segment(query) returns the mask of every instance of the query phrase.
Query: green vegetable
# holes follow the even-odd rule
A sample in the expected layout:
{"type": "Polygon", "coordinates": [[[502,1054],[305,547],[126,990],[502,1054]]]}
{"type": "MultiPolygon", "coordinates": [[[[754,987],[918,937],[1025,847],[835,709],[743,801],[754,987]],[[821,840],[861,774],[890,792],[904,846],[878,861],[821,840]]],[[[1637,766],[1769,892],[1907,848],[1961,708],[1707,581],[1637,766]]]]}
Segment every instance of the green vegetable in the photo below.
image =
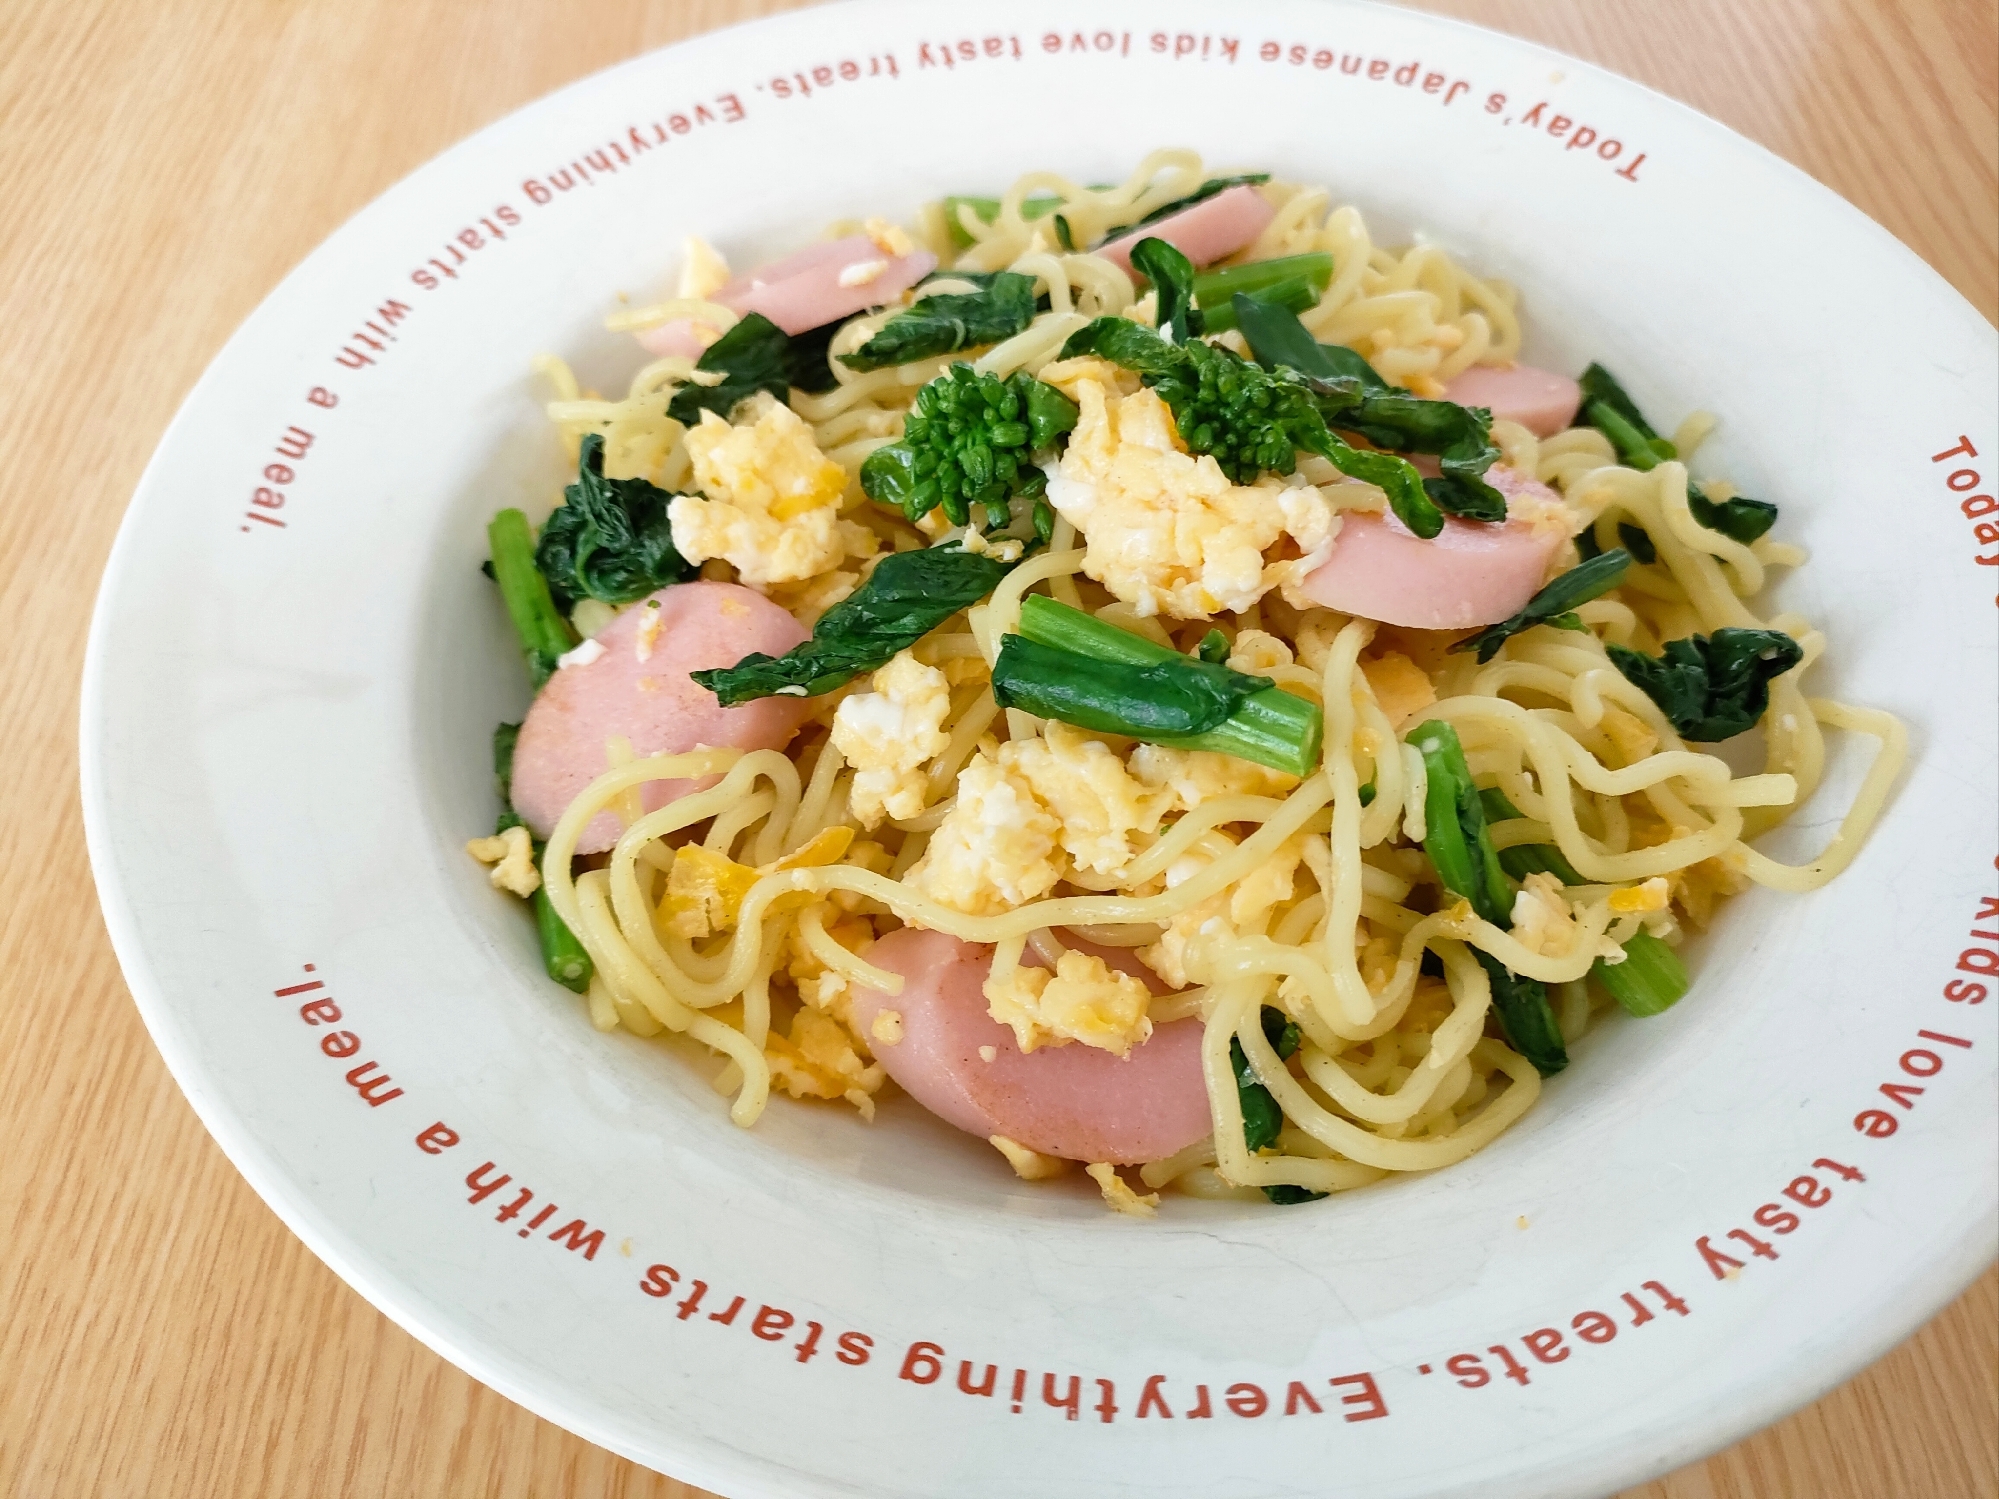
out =
{"type": "Polygon", "coordinates": [[[1605,649],[1622,674],[1640,688],[1660,707],[1682,738],[1693,742],[1715,742],[1743,733],[1760,720],[1768,706],[1769,682],[1799,664],[1803,653],[1796,640],[1781,631],[1725,627],[1708,636],[1696,635],[1665,643],[1661,658],[1613,644],[1605,649]]]}
{"type": "Polygon", "coordinates": [[[1193,297],[1205,320],[1207,333],[1220,333],[1238,325],[1231,298],[1239,292],[1255,300],[1277,303],[1298,314],[1317,304],[1330,282],[1334,266],[1332,256],[1326,252],[1309,252],[1201,272],[1193,276],[1193,297]]]}
{"type": "MultiPolygon", "coordinates": [[[[1284,1115],[1273,1094],[1257,1077],[1238,1039],[1231,1038],[1231,1058],[1244,1120],[1245,1145],[1250,1153],[1254,1154],[1274,1144],[1281,1130],[1284,1115]]],[[[1302,1037],[1299,1027],[1277,1008],[1265,1005],[1261,1009],[1259,1019],[1266,1038],[1281,1060],[1288,1060],[1298,1048],[1302,1037]]]]}
{"type": "Polygon", "coordinates": [[[1006,271],[980,278],[984,283],[979,291],[926,295],[892,318],[856,351],[839,356],[843,363],[860,372],[907,363],[976,346],[995,344],[1022,331],[1032,322],[1037,307],[1035,278],[1006,271]]]}
{"type": "Polygon", "coordinates": [[[723,381],[711,386],[690,383],[679,388],[668,405],[669,416],[691,426],[699,423],[701,411],[711,410],[726,420],[737,404],[760,391],[767,391],[781,402],[787,397],[793,373],[792,340],[764,315],[752,312],[745,315],[704,352],[695,365],[698,371],[723,374],[723,381]]]}
{"type": "MultiPolygon", "coordinates": [[[[591,958],[554,908],[543,883],[529,898],[547,976],[578,993],[586,992],[594,969],[591,958]]],[[[502,810],[496,824],[496,834],[524,824],[511,805],[511,779],[513,755],[520,725],[504,723],[497,726],[493,738],[493,758],[502,810]]],[[[539,866],[545,847],[538,839],[532,843],[533,858],[539,866]]]]}
{"type": "MultiPolygon", "coordinates": [[[[1511,927],[1512,892],[1487,828],[1480,793],[1473,782],[1455,729],[1439,719],[1419,725],[1406,738],[1424,758],[1427,779],[1424,847],[1446,889],[1469,900],[1480,918],[1503,929],[1511,927]]],[[[1490,977],[1495,1008],[1515,1048],[1545,1076],[1567,1066],[1566,1050],[1543,984],[1515,974],[1480,949],[1473,952],[1490,977]]]]}
{"type": "Polygon", "coordinates": [[[585,597],[616,605],[626,604],[694,572],[674,547],[667,510],[673,495],[642,478],[606,479],[602,473],[603,437],[592,432],[582,439],[577,481],[564,489],[564,502],[551,513],[535,550],[535,560],[557,604],[566,609],[585,597]]]}
{"type": "Polygon", "coordinates": [[[1206,330],[1203,315],[1194,303],[1194,269],[1188,258],[1168,241],[1147,236],[1136,243],[1129,254],[1133,268],[1152,282],[1156,295],[1155,327],[1173,344],[1183,345],[1206,330]]]}
{"type": "Polygon", "coordinates": [[[1657,557],[1656,548],[1649,535],[1642,527],[1626,522],[1619,522],[1617,529],[1620,542],[1637,562],[1647,565],[1654,563],[1657,557]]]}
{"type": "MultiPolygon", "coordinates": [[[[1660,1013],[1685,994],[1691,984],[1678,956],[1661,940],[1642,929],[1623,944],[1626,962],[1611,966],[1599,957],[1590,971],[1629,1013],[1639,1016],[1660,1013]]],[[[1554,845],[1521,845],[1501,851],[1498,857],[1507,874],[1519,879],[1538,872],[1550,873],[1570,887],[1591,883],[1578,873],[1554,845]]],[[[1488,787],[1479,794],[1487,822],[1505,821],[1521,815],[1500,789],[1488,787]]]]}
{"type": "Polygon", "coordinates": [[[577,639],[553,600],[548,582],[536,565],[534,536],[523,511],[509,508],[496,513],[488,528],[492,573],[499,586],[505,606],[521,643],[532,684],[537,691],[556,670],[558,658],[574,646],[577,639]]]}
{"type": "Polygon", "coordinates": [[[966,525],[975,502],[1003,523],[1012,497],[1040,495],[1047,479],[1035,462],[1036,454],[1047,454],[1075,424],[1079,408],[1059,391],[1019,371],[1008,377],[977,373],[961,362],[923,386],[906,421],[901,440],[873,451],[861,466],[861,486],[872,500],[897,506],[914,522],[941,504],[952,525],[966,525]]]}
{"type": "MultiPolygon", "coordinates": [[[[1264,685],[1240,697],[1214,728],[1187,733],[1147,732],[1100,723],[1082,724],[1102,731],[1130,734],[1174,747],[1225,753],[1303,777],[1317,768],[1323,736],[1323,714],[1317,705],[1266,684],[1268,680],[1230,672],[1228,676],[1264,685]]],[[[1179,673],[1228,670],[1213,663],[1190,658],[1044,596],[1031,594],[1022,601],[1019,632],[1027,642],[1087,661],[1095,667],[1168,668],[1167,681],[1176,685],[1160,689],[1161,700],[1170,703],[1201,700],[1168,695],[1181,692],[1179,673]]],[[[1149,678],[1119,677],[1099,705],[1121,704],[1134,693],[1144,697],[1149,678]]],[[[1024,687],[1031,693],[1047,678],[1043,657],[1033,657],[1024,687]]],[[[1134,715],[1190,710],[1133,706],[1134,715]]],[[[1047,712],[1020,701],[1025,710],[1080,723],[1060,713],[1047,712]]],[[[1000,669],[995,665],[995,697],[1002,691],[1000,669]]],[[[1184,690],[1196,695],[1206,689],[1196,684],[1184,690]]]]}
{"type": "Polygon", "coordinates": [[[830,364],[829,348],[832,337],[846,321],[840,319],[788,338],[785,362],[789,384],[810,394],[822,394],[834,388],[839,382],[830,364]]]}
{"type": "Polygon", "coordinates": [[[1436,508],[1477,521],[1498,522],[1506,519],[1506,498],[1482,477],[1500,455],[1490,438],[1490,411],[1416,397],[1388,386],[1357,352],[1316,342],[1291,310],[1265,300],[1247,299],[1237,307],[1236,319],[1261,364],[1267,367],[1293,369],[1317,382],[1320,413],[1330,427],[1357,433],[1376,446],[1396,452],[1419,452],[1439,456],[1441,476],[1422,483],[1436,508]]]}
{"type": "MultiPolygon", "coordinates": [[[[1220,346],[1194,340],[1183,346],[1167,342],[1156,333],[1124,318],[1100,318],[1080,329],[1066,343],[1061,355],[1096,354],[1137,372],[1170,405],[1179,434],[1192,452],[1211,454],[1232,482],[1247,483],[1262,471],[1292,473],[1300,449],[1323,455],[1344,473],[1384,489],[1398,517],[1418,536],[1433,537],[1441,530],[1443,518],[1413,467],[1393,454],[1354,449],[1329,430],[1318,406],[1319,383],[1288,369],[1266,370],[1220,346]]],[[[1263,305],[1244,298],[1250,308],[1263,305]]]]}
{"type": "Polygon", "coordinates": [[[1508,638],[1536,625],[1547,624],[1561,629],[1580,630],[1585,628],[1573,611],[1581,604],[1595,598],[1617,585],[1630,563],[1630,554],[1620,548],[1598,554],[1553,579],[1535,594],[1522,609],[1508,619],[1451,645],[1450,651],[1477,650],[1479,663],[1488,662],[1508,638]]]}
{"type": "Polygon", "coordinates": [[[1275,687],[1272,678],[1242,674],[1223,665],[1181,656],[1147,665],[1117,664],[1009,634],[1004,637],[992,674],[992,693],[999,704],[1097,731],[1156,741],[1215,731],[1252,694],[1275,687]]]}
{"type": "Polygon", "coordinates": [[[891,554],[883,558],[855,592],[828,610],[814,625],[812,638],[777,659],[762,653],[749,654],[730,667],[696,671],[689,675],[727,707],[774,695],[809,697],[833,691],[862,673],[878,668],[956,613],[988,595],[1010,568],[989,555],[966,553],[954,545],[891,554]]]}
{"type": "Polygon", "coordinates": [[[1674,1005],[1690,988],[1689,977],[1677,953],[1660,938],[1642,930],[1624,943],[1625,962],[1611,966],[1599,958],[1592,966],[1591,974],[1629,1014],[1640,1017],[1658,1014],[1674,1005]]]}
{"type": "MultiPolygon", "coordinates": [[[[1566,885],[1574,886],[1588,883],[1570,864],[1555,845],[1516,845],[1498,852],[1501,868],[1512,878],[1522,880],[1532,873],[1550,873],[1566,885]]],[[[1522,814],[1497,787],[1484,789],[1479,792],[1482,810],[1487,824],[1520,818],[1522,814]]]]}
{"type": "MultiPolygon", "coordinates": [[[[1580,379],[1584,397],[1582,419],[1608,436],[1622,464],[1647,472],[1659,462],[1677,457],[1677,448],[1652,429],[1636,406],[1615,379],[1599,364],[1592,363],[1580,379]]],[[[1768,532],[1778,517],[1777,505],[1741,496],[1721,503],[1710,500],[1696,483],[1688,481],[1689,510],[1696,522],[1746,545],[1768,532]]],[[[1633,550],[1644,562],[1653,560],[1633,550]]]]}

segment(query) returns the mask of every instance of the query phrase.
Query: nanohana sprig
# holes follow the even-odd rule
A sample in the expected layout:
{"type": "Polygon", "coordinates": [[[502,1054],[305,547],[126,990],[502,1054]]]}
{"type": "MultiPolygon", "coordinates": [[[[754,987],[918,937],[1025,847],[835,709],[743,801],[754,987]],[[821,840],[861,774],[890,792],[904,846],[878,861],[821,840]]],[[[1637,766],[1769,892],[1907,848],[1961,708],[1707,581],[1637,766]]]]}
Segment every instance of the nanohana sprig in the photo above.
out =
{"type": "Polygon", "coordinates": [[[920,389],[899,441],[875,450],[863,463],[860,478],[865,494],[878,502],[897,506],[913,522],[940,506],[953,526],[969,523],[973,504],[983,508],[988,525],[1009,525],[1013,498],[1041,496],[1047,481],[1036,460],[1053,453],[1059,440],[1075,426],[1079,408],[1060,391],[1020,371],[1004,378],[958,363],[920,389]]]}

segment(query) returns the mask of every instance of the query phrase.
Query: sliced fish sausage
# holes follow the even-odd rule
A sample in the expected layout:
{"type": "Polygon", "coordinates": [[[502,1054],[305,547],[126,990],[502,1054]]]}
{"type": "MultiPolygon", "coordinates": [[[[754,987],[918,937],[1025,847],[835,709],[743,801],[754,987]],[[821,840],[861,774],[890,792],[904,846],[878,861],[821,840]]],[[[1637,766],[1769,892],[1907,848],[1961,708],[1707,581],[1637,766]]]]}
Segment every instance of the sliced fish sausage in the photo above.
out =
{"type": "Polygon", "coordinates": [[[1458,630],[1496,623],[1516,613],[1540,588],[1553,555],[1566,539],[1560,528],[1522,513],[1560,503],[1556,495],[1538,482],[1495,464],[1487,479],[1510,498],[1510,519],[1503,523],[1480,523],[1446,515],[1440,535],[1428,540],[1417,537],[1390,512],[1345,512],[1328,560],[1302,581],[1301,590],[1316,603],[1350,614],[1399,626],[1436,630],[1458,630]]]}
{"type": "Polygon", "coordinates": [[[871,1043],[877,1059],[893,1079],[925,1107],[956,1127],[986,1139],[999,1134],[1042,1154],[1083,1161],[1137,1164],[1167,1157],[1208,1135],[1213,1128],[1200,1064],[1201,1022],[1194,1018],[1161,1025],[1125,1059],[1079,1042],[1020,1053],[1010,1028],[991,1019],[982,990],[991,965],[992,949],[933,931],[907,927],[886,935],[866,952],[868,962],[905,976],[903,993],[892,997],[857,986],[853,1003],[857,1029],[869,1035],[876,1015],[885,1010],[900,1016],[901,1040],[871,1043]]]}
{"type": "MultiPolygon", "coordinates": [[[[780,655],[809,637],[789,612],[749,589],[733,583],[698,581],[663,588],[624,612],[576,655],[589,658],[559,668],[537,695],[521,728],[515,751],[512,791],[515,808],[536,836],[546,838],[575,796],[607,768],[607,741],[622,735],[638,756],[683,752],[696,748],[783,749],[811,709],[809,700],[775,696],[727,709],[688,676],[694,670],[731,666],[752,651],[780,655]]],[[[647,782],[641,789],[641,803],[648,812],[712,783],[711,779],[647,782]]],[[[623,830],[617,818],[607,811],[591,821],[576,849],[581,854],[609,849],[623,830]]]]}
{"type": "Polygon", "coordinates": [[[1489,408],[1496,418],[1515,421],[1542,438],[1557,434],[1573,424],[1582,398],[1578,383],[1563,375],[1517,363],[1506,368],[1473,365],[1446,383],[1444,397],[1455,404],[1489,408]]]}
{"type": "Polygon", "coordinates": [[[893,302],[937,266],[936,255],[919,250],[903,256],[889,255],[865,234],[812,245],[731,281],[712,300],[743,313],[760,312],[788,334],[799,334],[873,307],[893,302]]]}
{"type": "Polygon", "coordinates": [[[1275,210],[1253,185],[1239,184],[1154,223],[1128,233],[1101,246],[1096,253],[1112,261],[1131,275],[1130,251],[1142,238],[1157,237],[1173,245],[1197,267],[1209,265],[1251,246],[1275,218],[1275,210]]]}

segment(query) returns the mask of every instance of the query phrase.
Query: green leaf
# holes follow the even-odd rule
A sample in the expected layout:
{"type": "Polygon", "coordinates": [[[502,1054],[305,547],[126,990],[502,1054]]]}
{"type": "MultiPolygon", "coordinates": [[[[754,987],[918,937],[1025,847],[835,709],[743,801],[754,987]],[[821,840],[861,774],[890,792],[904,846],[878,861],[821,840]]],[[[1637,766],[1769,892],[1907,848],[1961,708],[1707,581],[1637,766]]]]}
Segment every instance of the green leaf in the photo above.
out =
{"type": "Polygon", "coordinates": [[[856,351],[839,356],[843,363],[858,371],[869,371],[999,342],[1026,329],[1036,312],[1036,283],[1033,277],[1002,271],[982,278],[985,284],[976,292],[935,294],[921,297],[909,308],[895,315],[856,351]]]}
{"type": "Polygon", "coordinates": [[[1514,1049],[1535,1066],[1542,1076],[1552,1075],[1566,1068],[1568,1060],[1560,1029],[1543,983],[1514,974],[1485,951],[1474,948],[1472,953],[1486,971],[1491,982],[1494,1008],[1514,1049]]]}
{"type": "Polygon", "coordinates": [[[1775,504],[1746,497],[1738,497],[1718,503],[1709,499],[1701,489],[1690,481],[1688,487],[1689,509],[1697,523],[1746,545],[1758,539],[1770,530],[1778,518],[1779,510],[1775,504]]]}
{"type": "Polygon", "coordinates": [[[881,560],[856,592],[821,615],[810,640],[777,658],[754,652],[731,667],[692,672],[693,681],[712,692],[725,708],[772,695],[815,696],[835,690],[863,672],[875,670],[959,611],[987,596],[1009,569],[988,555],[967,553],[954,546],[891,554],[881,560]]]}
{"type": "Polygon", "coordinates": [[[1131,248],[1130,257],[1133,268],[1152,282],[1156,295],[1155,328],[1173,344],[1182,345],[1205,331],[1205,322],[1194,302],[1194,269],[1187,257],[1168,241],[1154,237],[1144,237],[1131,248]]]}
{"type": "Polygon", "coordinates": [[[1251,298],[1248,309],[1237,309],[1237,322],[1260,364],[1269,369],[1288,368],[1313,378],[1330,382],[1354,381],[1359,389],[1386,393],[1395,390],[1358,352],[1341,346],[1321,344],[1310,335],[1294,312],[1251,298]]]}
{"type": "Polygon", "coordinates": [[[810,394],[823,394],[834,388],[839,382],[831,367],[829,352],[830,341],[846,320],[841,319],[790,337],[787,342],[785,365],[789,385],[810,394]]]}
{"type": "Polygon", "coordinates": [[[690,426],[697,424],[703,410],[711,410],[726,420],[737,404],[760,391],[767,391],[780,401],[787,399],[793,362],[790,337],[763,315],[753,312],[746,314],[705,351],[695,365],[698,371],[723,374],[723,381],[713,386],[690,384],[680,387],[669,404],[669,415],[690,426]]]}
{"type": "Polygon", "coordinates": [[[1677,451],[1672,444],[1654,430],[1621,385],[1600,363],[1591,362],[1578,381],[1585,405],[1600,407],[1602,413],[1608,413],[1644,447],[1653,460],[1643,466],[1650,469],[1656,461],[1677,458],[1677,451]]]}
{"type": "Polygon", "coordinates": [[[1236,672],[1228,667],[1181,656],[1147,665],[1117,663],[1034,642],[1021,634],[1005,635],[992,674],[992,693],[999,704],[1097,731],[1153,740],[1202,734],[1217,729],[1250,695],[1274,687],[1273,679],[1236,672]]]}
{"type": "Polygon", "coordinates": [[[1538,624],[1560,624],[1564,627],[1580,626],[1580,620],[1566,620],[1579,605],[1605,593],[1619,583],[1630,562],[1630,554],[1619,547],[1592,557],[1549,582],[1514,616],[1450,646],[1451,651],[1477,650],[1479,663],[1488,662],[1508,638],[1538,624]]]}
{"type": "Polygon", "coordinates": [[[1696,635],[1665,643],[1660,658],[1613,644],[1605,648],[1618,669],[1656,703],[1683,739],[1693,742],[1717,742],[1747,731],[1761,719],[1768,706],[1769,682],[1798,665],[1803,653],[1796,640],[1781,631],[1725,627],[1708,636],[1696,635]]]}
{"type": "Polygon", "coordinates": [[[1266,1185],[1261,1189],[1268,1200],[1275,1205],[1294,1205],[1323,1199],[1330,1194],[1291,1184],[1266,1185]]]}
{"type": "Polygon", "coordinates": [[[674,546],[668,512],[673,495],[642,478],[606,479],[602,471],[603,437],[593,432],[582,439],[577,481],[564,489],[564,501],[543,526],[534,558],[557,602],[566,610],[585,597],[616,605],[626,604],[694,572],[674,546]]]}
{"type": "Polygon", "coordinates": [[[1129,319],[1118,317],[1100,317],[1079,328],[1065,343],[1058,357],[1065,359],[1086,355],[1095,355],[1145,376],[1170,374],[1184,369],[1188,358],[1185,349],[1164,340],[1155,331],[1129,319]]]}
{"type": "Polygon", "coordinates": [[[1649,535],[1642,527],[1626,522],[1620,522],[1617,528],[1620,541],[1624,548],[1639,563],[1649,565],[1657,561],[1656,549],[1649,535]]]}
{"type": "Polygon", "coordinates": [[[503,804],[510,804],[513,758],[521,724],[502,722],[495,728],[492,739],[492,758],[500,799],[503,804]]]}
{"type": "Polygon", "coordinates": [[[1245,1143],[1251,1155],[1275,1143],[1281,1131],[1283,1114],[1273,1094],[1261,1083],[1249,1062],[1239,1040],[1232,1038],[1230,1055],[1244,1121],[1245,1143]]]}

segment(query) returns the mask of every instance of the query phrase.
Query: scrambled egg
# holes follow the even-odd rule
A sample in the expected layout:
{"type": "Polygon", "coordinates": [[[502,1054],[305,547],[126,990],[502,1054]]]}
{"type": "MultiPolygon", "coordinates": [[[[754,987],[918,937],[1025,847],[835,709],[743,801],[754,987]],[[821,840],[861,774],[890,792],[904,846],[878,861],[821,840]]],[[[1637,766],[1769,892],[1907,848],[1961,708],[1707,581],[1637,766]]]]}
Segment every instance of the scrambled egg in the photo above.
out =
{"type": "Polygon", "coordinates": [[[693,941],[727,931],[736,925],[743,899],[761,877],[780,870],[823,866],[838,862],[846,853],[854,835],[849,827],[827,828],[799,849],[764,866],[751,868],[695,843],[677,849],[657,915],[667,932],[693,941]]]}
{"type": "Polygon", "coordinates": [[[466,851],[479,862],[493,865],[488,877],[494,886],[523,898],[529,897],[540,887],[541,879],[534,861],[531,835],[524,826],[514,826],[495,836],[467,841],[466,851]]]}
{"type": "Polygon", "coordinates": [[[1149,388],[1121,395],[1104,383],[1115,378],[1100,361],[1077,361],[1043,370],[1042,378],[1058,385],[1080,405],[1080,415],[1064,456],[1050,471],[1048,498],[1056,510],[1075,523],[1087,544],[1083,571],[1145,618],[1162,613],[1181,619],[1209,617],[1219,610],[1245,611],[1273,587],[1299,580],[1327,556],[1336,530],[1331,509],[1315,487],[1268,478],[1252,486],[1233,486],[1212,457],[1185,452],[1166,402],[1149,388]],[[1266,565],[1264,553],[1288,537],[1302,556],[1266,565]]]}
{"type": "Polygon", "coordinates": [[[1563,894],[1560,880],[1544,871],[1528,874],[1516,895],[1511,913],[1511,935],[1530,951],[1541,955],[1558,956],[1571,951],[1577,934],[1573,911],[1563,894]]]}
{"type": "Polygon", "coordinates": [[[838,504],[847,483],[844,469],[821,454],[808,427],[794,412],[765,393],[744,404],[745,421],[734,426],[708,411],[685,438],[695,483],[708,498],[676,494],[668,507],[674,545],[692,563],[721,558],[737,568],[742,583],[753,587],[802,582],[835,568],[850,551],[865,556],[874,550],[873,536],[863,527],[839,519],[838,504]]]}
{"type": "Polygon", "coordinates": [[[1670,884],[1666,878],[1655,876],[1636,886],[1613,890],[1607,899],[1611,911],[1619,915],[1646,914],[1666,910],[1670,899],[1670,884]]]}
{"type": "MultiPolygon", "coordinates": [[[[785,946],[786,972],[803,1002],[852,1028],[850,985],[844,975],[828,967],[806,946],[795,926],[790,929],[785,946]]],[[[826,928],[828,935],[842,948],[859,955],[874,941],[873,928],[865,917],[849,914],[826,928]]],[[[882,1011],[873,1027],[876,1039],[893,1045],[882,1033],[881,1017],[895,1012],[882,1011]]],[[[895,1027],[899,1041],[901,1021],[897,1013],[895,1027]]]]}
{"type": "Polygon", "coordinates": [[[1658,748],[1659,738],[1640,718],[1612,704],[1606,704],[1600,726],[1619,754],[1622,764],[1628,766],[1652,754],[1658,748]]]}
{"type": "Polygon", "coordinates": [[[1002,978],[988,978],[983,990],[992,1019],[1013,1028],[1020,1051],[1030,1053],[1041,1046],[1058,1046],[1076,1041],[1124,1057],[1149,1037],[1153,1028],[1146,1013],[1151,995],[1140,979],[1110,968],[1100,957],[1072,950],[1063,952],[1055,971],[1022,965],[1002,978]]]}
{"type": "Polygon", "coordinates": [[[1398,730],[1438,700],[1431,678],[1408,656],[1398,651],[1388,651],[1372,657],[1363,656],[1358,663],[1377,704],[1389,721],[1391,728],[1398,730]]]}
{"type": "Polygon", "coordinates": [[[988,1142],[1004,1156],[1021,1179],[1031,1181],[1045,1179],[1062,1173],[1067,1167],[1067,1160],[1040,1154],[1003,1135],[989,1136],[988,1142]]]}
{"type": "Polygon", "coordinates": [[[1132,750],[1128,770],[1144,783],[1171,797],[1166,811],[1186,812],[1215,797],[1240,794],[1279,797],[1286,795],[1299,784],[1296,776],[1232,756],[1208,751],[1190,751],[1142,742],[1132,750]]]}
{"type": "Polygon", "coordinates": [[[911,818],[924,810],[927,786],[926,762],[946,749],[950,739],[942,727],[949,713],[950,689],[943,671],[921,663],[906,649],[872,675],[872,692],[854,694],[840,701],[831,729],[832,743],[855,771],[850,794],[850,809],[866,828],[872,830],[885,818],[911,818]]]}
{"type": "MultiPolygon", "coordinates": [[[[1187,969],[1187,950],[1199,935],[1236,935],[1240,930],[1260,928],[1275,907],[1293,898],[1296,873],[1311,847],[1307,834],[1287,838],[1269,857],[1235,885],[1193,905],[1168,922],[1158,942],[1139,950],[1137,956],[1171,985],[1182,989],[1198,981],[1187,969]]],[[[1208,867],[1213,857],[1199,846],[1169,864],[1164,878],[1167,889],[1176,888],[1208,867]]],[[[1212,837],[1234,842],[1218,831],[1212,837]]]]}
{"type": "Polygon", "coordinates": [[[1159,1198],[1157,1193],[1139,1195],[1118,1175],[1114,1167],[1107,1163],[1094,1163],[1086,1166],[1086,1172],[1099,1186],[1105,1201],[1114,1210],[1123,1214],[1147,1218],[1155,1216],[1159,1198]]]}
{"type": "Polygon", "coordinates": [[[1132,777],[1106,744],[1070,726],[1050,720],[1044,736],[1002,744],[994,751],[983,750],[959,773],[956,802],[905,881],[941,903],[970,914],[994,914],[1041,897],[1074,868],[1112,875],[1133,857],[1132,834],[1154,832],[1168,799],[1132,777]]]}
{"type": "Polygon", "coordinates": [[[873,1096],[886,1080],[884,1070],[863,1060],[849,1032],[835,1020],[808,1006],[800,1009],[792,1018],[788,1035],[771,1034],[764,1050],[771,1067],[773,1083],[795,1098],[845,1099],[870,1121],[874,1113],[873,1096]]]}
{"type": "Polygon", "coordinates": [[[732,275],[725,260],[705,239],[692,235],[682,238],[683,260],[676,290],[678,299],[707,300],[728,285],[732,275]]]}

